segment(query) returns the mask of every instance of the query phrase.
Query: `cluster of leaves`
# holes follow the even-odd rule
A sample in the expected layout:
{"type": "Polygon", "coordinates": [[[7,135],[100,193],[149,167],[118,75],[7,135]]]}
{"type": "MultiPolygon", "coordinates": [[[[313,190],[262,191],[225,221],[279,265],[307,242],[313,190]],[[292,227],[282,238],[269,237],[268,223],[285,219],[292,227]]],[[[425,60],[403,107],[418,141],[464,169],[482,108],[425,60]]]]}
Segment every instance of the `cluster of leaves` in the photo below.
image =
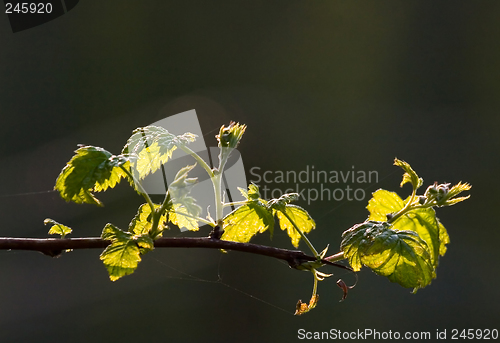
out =
{"type": "MultiPolygon", "coordinates": [[[[79,203],[87,203],[102,206],[102,202],[95,197],[94,192],[99,192],[115,186],[125,177],[138,193],[144,195],[148,202],[140,206],[136,215],[130,223],[127,231],[123,231],[108,222],[103,230],[101,237],[112,242],[100,256],[109,273],[110,279],[114,281],[133,272],[137,267],[142,255],[154,248],[154,239],[160,237],[168,222],[195,232],[199,227],[196,218],[202,210],[188,194],[194,180],[187,178],[187,173],[195,166],[188,166],[180,170],[171,186],[163,204],[153,204],[142,188],[141,182],[146,176],[156,171],[171,157],[174,150],[194,141],[195,135],[188,133],[177,136],[170,133],[162,127],[148,126],[148,127],[136,129],[124,147],[121,155],[114,155],[100,147],[88,146],[80,146],[57,178],[55,188],[64,200],[79,203]]],[[[59,233],[63,236],[68,233],[61,224],[55,222],[49,233],[59,233]]],[[[46,223],[53,223],[48,218],[46,223]]]]}
{"type": "Polygon", "coordinates": [[[413,189],[411,196],[403,200],[395,193],[380,189],[374,192],[367,207],[371,215],[366,222],[356,225],[343,233],[341,247],[345,255],[354,271],[359,271],[364,264],[378,274],[387,277],[390,281],[398,283],[404,287],[413,288],[415,293],[419,288],[427,286],[435,278],[439,257],[446,253],[446,246],[450,241],[447,231],[437,217],[433,207],[450,206],[470,197],[455,197],[460,193],[471,188],[469,184],[458,183],[450,189],[448,184],[437,185],[436,183],[428,188],[423,196],[417,196],[416,191],[423,185],[423,179],[418,176],[408,163],[396,159],[394,164],[406,170],[400,187],[409,182],[413,189]]]}
{"type": "Polygon", "coordinates": [[[274,231],[275,217],[277,218],[281,229],[287,232],[293,246],[297,248],[303,233],[308,233],[315,228],[315,223],[306,210],[298,206],[292,205],[289,203],[298,199],[298,194],[295,193],[282,195],[279,199],[274,199],[267,201],[261,198],[258,186],[250,184],[247,191],[242,189],[239,190],[246,199],[246,203],[235,210],[226,216],[223,221],[223,226],[224,232],[221,239],[231,241],[243,243],[249,242],[252,237],[258,233],[262,233],[268,230],[272,239],[274,231]]]}
{"type": "MultiPolygon", "coordinates": [[[[298,199],[298,193],[286,194],[277,199],[267,200],[261,198],[258,186],[250,183],[248,190],[240,189],[246,200],[239,203],[237,208],[224,217],[220,216],[224,202],[220,190],[220,182],[225,163],[232,149],[236,148],[247,127],[233,122],[227,127],[223,126],[217,136],[221,152],[219,156],[219,167],[211,169],[198,155],[186,146],[197,137],[191,133],[175,136],[162,127],[151,126],[135,129],[119,155],[114,155],[102,148],[91,146],[80,146],[57,178],[55,188],[66,201],[103,205],[93,194],[116,186],[124,177],[147,202],[141,205],[125,232],[109,222],[103,229],[101,238],[111,242],[100,256],[109,273],[110,279],[114,281],[135,271],[144,254],[154,249],[154,240],[162,236],[169,223],[193,231],[198,231],[200,221],[222,231],[219,239],[247,244],[254,235],[268,231],[273,237],[275,222],[288,234],[294,247],[298,248],[300,240],[304,241],[313,254],[316,261],[303,261],[292,267],[312,272],[314,279],[313,294],[308,304],[298,301],[296,314],[303,314],[315,307],[319,298],[317,291],[318,282],[332,275],[317,270],[325,265],[346,258],[353,270],[358,271],[364,266],[371,268],[374,272],[415,291],[428,285],[435,278],[439,257],[445,254],[449,238],[447,231],[436,216],[434,208],[452,205],[469,198],[456,196],[472,187],[466,183],[460,183],[450,188],[450,184],[435,184],[428,187],[424,194],[419,196],[416,192],[423,185],[423,181],[407,163],[396,159],[394,164],[405,170],[401,187],[407,183],[412,185],[412,193],[405,201],[395,193],[380,189],[375,192],[368,204],[369,217],[365,222],[355,225],[342,234],[341,252],[325,258],[327,247],[319,254],[306,236],[316,227],[315,223],[306,210],[290,203],[298,199]],[[206,219],[200,217],[201,209],[189,194],[197,179],[187,177],[195,165],[187,166],[180,170],[169,187],[161,204],[153,203],[140,183],[145,177],[161,168],[178,148],[192,155],[207,172],[213,182],[217,208],[216,222],[209,214],[206,219]]],[[[64,238],[72,229],[47,218],[46,224],[52,224],[49,234],[59,234],[64,238]]],[[[349,287],[340,279],[337,283],[343,290],[345,299],[349,287]]]]}
{"type": "MultiPolygon", "coordinates": [[[[150,126],[134,130],[123,149],[121,154],[115,155],[99,147],[89,146],[80,146],[57,178],[55,188],[66,201],[94,204],[102,206],[102,202],[95,197],[94,193],[115,187],[123,177],[127,179],[137,192],[145,197],[148,202],[140,206],[127,231],[123,231],[109,223],[104,227],[101,238],[112,242],[101,255],[101,259],[104,263],[113,281],[133,272],[137,267],[142,255],[154,249],[154,240],[162,235],[163,230],[168,228],[168,223],[193,231],[198,231],[201,209],[194,198],[190,196],[190,192],[197,180],[187,176],[195,165],[183,167],[170,185],[163,204],[154,204],[141,186],[141,181],[147,176],[156,171],[171,158],[173,153],[177,148],[186,149],[187,145],[197,137],[191,133],[175,136],[162,127],[150,126]]],[[[298,198],[298,194],[288,194],[270,201],[262,200],[257,185],[250,184],[248,190],[239,189],[248,201],[222,219],[223,240],[246,243],[256,234],[269,230],[272,238],[276,216],[280,227],[289,234],[293,246],[297,247],[303,235],[316,227],[314,222],[305,209],[289,204],[298,198]]],[[[223,126],[217,136],[219,147],[229,152],[237,146],[247,126],[232,122],[228,127],[223,126]]],[[[60,231],[63,226],[58,223],[50,230],[53,234],[56,227],[63,237],[68,231],[60,231]]],[[[207,220],[213,226],[218,225],[214,220],[207,220]]]]}

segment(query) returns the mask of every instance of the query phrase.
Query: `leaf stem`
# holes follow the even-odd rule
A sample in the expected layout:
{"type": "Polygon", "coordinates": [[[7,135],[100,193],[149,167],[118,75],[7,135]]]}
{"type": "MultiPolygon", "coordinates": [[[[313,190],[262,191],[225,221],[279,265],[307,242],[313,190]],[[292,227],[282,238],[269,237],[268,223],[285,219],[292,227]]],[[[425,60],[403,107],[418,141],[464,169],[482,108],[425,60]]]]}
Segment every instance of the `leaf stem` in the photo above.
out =
{"type": "MultiPolygon", "coordinates": [[[[212,182],[214,190],[216,210],[216,218],[217,224],[222,227],[223,207],[223,202],[221,190],[221,183],[222,171],[224,167],[228,156],[221,156],[218,170],[212,170],[208,164],[195,152],[189,148],[185,146],[180,146],[181,149],[192,156],[205,170],[208,174],[212,182]]],[[[222,155],[222,149],[220,154],[222,155]]]]}
{"type": "Polygon", "coordinates": [[[215,193],[216,215],[216,220],[219,227],[224,227],[222,222],[223,216],[224,200],[222,194],[222,177],[225,166],[231,152],[231,148],[220,147],[219,161],[219,165],[215,173],[213,180],[214,189],[215,193]]]}
{"type": "Polygon", "coordinates": [[[188,214],[189,213],[175,212],[176,215],[181,215],[185,217],[191,218],[199,221],[205,224],[209,225],[213,227],[215,226],[214,223],[208,220],[201,217],[198,217],[188,214]]]}
{"type": "Polygon", "coordinates": [[[346,258],[343,251],[340,252],[325,258],[323,259],[326,260],[330,262],[335,262],[340,261],[346,259],[346,258]]]}
{"type": "Polygon", "coordinates": [[[191,155],[205,170],[208,174],[210,178],[213,178],[214,176],[214,172],[206,162],[206,161],[201,158],[197,153],[188,147],[183,145],[180,145],[180,148],[185,152],[191,155]]]}
{"type": "Polygon", "coordinates": [[[136,179],[129,170],[128,170],[121,165],[120,167],[134,183],[137,187],[139,192],[145,199],[151,209],[151,213],[155,213],[155,207],[151,199],[143,187],[139,180],[136,179]]]}
{"type": "Polygon", "coordinates": [[[312,296],[311,298],[315,298],[317,294],[317,288],[318,282],[318,278],[315,270],[312,270],[312,271],[314,278],[314,282],[312,296]]]}
{"type": "Polygon", "coordinates": [[[250,201],[246,200],[242,200],[244,201],[240,201],[225,203],[224,202],[223,207],[236,206],[244,205],[248,203],[250,201]]]}
{"type": "Polygon", "coordinates": [[[162,204],[158,209],[153,211],[153,218],[151,230],[150,234],[153,240],[157,238],[161,233],[164,230],[159,230],[159,222],[162,215],[167,209],[171,204],[171,201],[170,194],[167,190],[164,200],[162,204]]]}
{"type": "Polygon", "coordinates": [[[222,227],[223,207],[223,202],[221,188],[222,172],[219,170],[212,179],[214,190],[215,195],[216,215],[216,221],[219,226],[222,227]]]}
{"type": "MultiPolygon", "coordinates": [[[[410,201],[404,206],[406,207],[403,208],[394,215],[391,219],[387,220],[387,223],[391,224],[407,213],[413,210],[423,208],[427,208],[435,206],[435,204],[431,204],[433,203],[423,205],[417,204],[411,204],[410,201]]],[[[409,199],[412,200],[412,199],[413,198],[409,199]]]]}

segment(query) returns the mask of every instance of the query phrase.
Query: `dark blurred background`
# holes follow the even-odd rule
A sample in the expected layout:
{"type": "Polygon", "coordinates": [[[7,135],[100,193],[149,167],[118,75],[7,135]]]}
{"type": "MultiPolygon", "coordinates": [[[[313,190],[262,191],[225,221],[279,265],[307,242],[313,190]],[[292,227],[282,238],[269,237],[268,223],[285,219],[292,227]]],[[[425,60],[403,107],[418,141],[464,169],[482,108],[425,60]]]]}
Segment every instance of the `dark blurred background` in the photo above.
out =
{"type": "MultiPolygon", "coordinates": [[[[330,243],[330,252],[337,252],[342,231],[367,218],[366,206],[370,193],[381,187],[408,196],[410,187],[399,189],[402,172],[392,165],[394,157],[408,161],[428,185],[435,181],[456,183],[461,180],[472,184],[471,200],[437,212],[452,238],[447,254],[440,261],[437,280],[415,295],[366,269],[359,272],[359,282],[343,303],[335,280],[355,281],[353,276],[343,270],[332,270],[336,276],[319,284],[320,301],[316,309],[300,318],[292,316],[297,300],[309,301],[313,277],[268,258],[232,252],[225,254],[212,250],[159,249],[145,256],[135,274],[111,283],[96,250],[76,251],[55,259],[33,252],[0,252],[0,329],[2,342],[130,342],[134,341],[213,342],[296,341],[298,328],[314,331],[369,329],[420,332],[457,329],[499,329],[498,260],[498,194],[500,106],[500,2],[486,1],[295,1],[176,1],[156,2],[110,1],[81,1],[71,12],[43,25],[13,34],[6,16],[0,16],[0,236],[47,237],[43,221],[47,216],[73,227],[73,237],[98,236],[107,221],[125,229],[141,201],[125,184],[98,196],[105,204],[104,208],[66,203],[52,190],[56,177],[79,143],[101,146],[117,154],[134,128],[195,108],[208,143],[215,146],[216,129],[232,120],[249,125],[240,148],[247,173],[255,165],[265,170],[300,171],[313,164],[316,170],[374,170],[379,172],[379,182],[354,186],[366,189],[365,201],[298,202],[316,219],[317,229],[308,236],[319,249],[330,243]]],[[[252,242],[292,248],[284,233],[278,232],[271,243],[266,233],[252,242]]],[[[209,230],[204,227],[198,235],[206,236],[209,230]]]]}

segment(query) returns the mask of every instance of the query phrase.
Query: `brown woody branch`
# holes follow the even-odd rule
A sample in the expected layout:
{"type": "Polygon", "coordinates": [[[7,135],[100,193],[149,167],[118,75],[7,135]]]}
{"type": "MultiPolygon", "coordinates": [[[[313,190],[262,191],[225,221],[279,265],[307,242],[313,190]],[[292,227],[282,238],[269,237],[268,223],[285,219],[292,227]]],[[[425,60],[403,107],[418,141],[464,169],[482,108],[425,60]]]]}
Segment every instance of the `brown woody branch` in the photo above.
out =
{"type": "MultiPolygon", "coordinates": [[[[315,257],[307,255],[301,251],[284,249],[248,243],[240,243],[202,237],[196,238],[184,238],[175,237],[171,238],[159,238],[154,241],[155,248],[203,248],[220,249],[244,252],[266,256],[287,261],[292,268],[296,268],[304,262],[315,261],[315,257]]],[[[111,242],[97,237],[77,238],[47,238],[45,239],[0,237],[0,250],[25,250],[38,251],[50,256],[56,256],[60,255],[62,251],[69,249],[90,249],[99,248],[103,249],[108,246],[111,242]]],[[[345,269],[351,270],[349,267],[325,260],[321,260],[325,264],[336,266],[345,269]]]]}

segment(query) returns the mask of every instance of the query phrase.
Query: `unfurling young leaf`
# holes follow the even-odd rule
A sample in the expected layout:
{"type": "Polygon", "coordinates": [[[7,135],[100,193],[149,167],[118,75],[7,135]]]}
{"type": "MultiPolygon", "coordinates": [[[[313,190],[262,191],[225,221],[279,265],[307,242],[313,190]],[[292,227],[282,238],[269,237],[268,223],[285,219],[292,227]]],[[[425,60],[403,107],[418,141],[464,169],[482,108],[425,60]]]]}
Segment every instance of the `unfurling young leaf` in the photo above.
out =
{"type": "Polygon", "coordinates": [[[135,129],[123,149],[123,154],[130,154],[137,157],[131,164],[132,172],[137,179],[141,180],[151,173],[153,173],[171,158],[173,151],[180,146],[184,146],[195,140],[196,135],[189,133],[177,136],[168,132],[165,128],[154,126],[146,126],[146,127],[135,129]]]}
{"type": "Polygon", "coordinates": [[[404,287],[418,289],[427,286],[435,276],[435,271],[427,244],[413,231],[405,231],[393,230],[391,225],[385,222],[368,221],[361,224],[356,225],[343,233],[341,247],[352,268],[358,272],[363,264],[371,269],[377,274],[388,277],[390,281],[398,283],[404,287]]]}
{"type": "Polygon", "coordinates": [[[48,232],[48,234],[53,234],[51,235],[57,234],[61,236],[61,238],[65,238],[65,236],[71,233],[72,229],[71,228],[59,223],[52,219],[48,218],[44,220],[44,225],[50,224],[52,225],[48,232]]]}
{"type": "Polygon", "coordinates": [[[169,187],[169,193],[172,199],[173,204],[169,216],[169,220],[180,228],[184,228],[191,231],[198,231],[199,229],[198,218],[202,210],[200,206],[196,204],[196,200],[189,195],[197,180],[196,178],[187,178],[188,174],[196,165],[191,166],[187,166],[179,170],[174,180],[169,187]]]}
{"type": "Polygon", "coordinates": [[[141,260],[140,255],[145,253],[154,249],[154,244],[152,239],[147,234],[135,235],[129,232],[125,232],[113,225],[108,223],[103,230],[101,238],[104,240],[108,240],[112,242],[103,252],[100,257],[107,269],[111,281],[115,281],[122,277],[133,273],[141,260]]]}
{"type": "Polygon", "coordinates": [[[450,188],[450,183],[439,184],[435,181],[434,185],[428,187],[424,195],[427,203],[432,203],[437,206],[450,206],[467,199],[471,196],[453,198],[463,191],[471,190],[471,185],[466,183],[462,183],[460,182],[456,185],[450,188]]]}
{"type": "Polygon", "coordinates": [[[253,183],[248,185],[248,191],[242,188],[238,187],[238,189],[243,196],[244,197],[249,201],[255,200],[259,200],[260,198],[260,194],[259,187],[253,183]]]}
{"type": "Polygon", "coordinates": [[[405,183],[409,182],[411,183],[414,190],[415,190],[422,186],[423,182],[423,179],[418,177],[416,173],[407,162],[402,161],[396,158],[394,162],[394,165],[401,167],[405,172],[404,176],[403,174],[403,179],[400,185],[402,187],[405,183]]]}
{"type": "Polygon", "coordinates": [[[272,199],[268,201],[267,207],[274,210],[282,210],[292,202],[296,201],[299,197],[299,193],[287,193],[289,194],[285,194],[281,195],[278,199],[272,199]]]}
{"type": "Polygon", "coordinates": [[[116,156],[101,148],[90,146],[82,146],[74,152],[76,153],[63,169],[57,178],[55,188],[60,194],[63,199],[67,201],[72,201],[76,203],[87,203],[102,206],[102,204],[91,192],[97,192],[104,191],[108,188],[112,188],[120,181],[122,177],[127,177],[126,173],[121,167],[128,168],[130,161],[130,157],[123,155],[116,156]]]}
{"type": "Polygon", "coordinates": [[[170,193],[173,198],[179,199],[189,194],[194,186],[197,182],[197,178],[188,178],[188,173],[193,170],[196,164],[184,167],[179,170],[176,175],[173,182],[170,184],[169,189],[170,193]]]}

